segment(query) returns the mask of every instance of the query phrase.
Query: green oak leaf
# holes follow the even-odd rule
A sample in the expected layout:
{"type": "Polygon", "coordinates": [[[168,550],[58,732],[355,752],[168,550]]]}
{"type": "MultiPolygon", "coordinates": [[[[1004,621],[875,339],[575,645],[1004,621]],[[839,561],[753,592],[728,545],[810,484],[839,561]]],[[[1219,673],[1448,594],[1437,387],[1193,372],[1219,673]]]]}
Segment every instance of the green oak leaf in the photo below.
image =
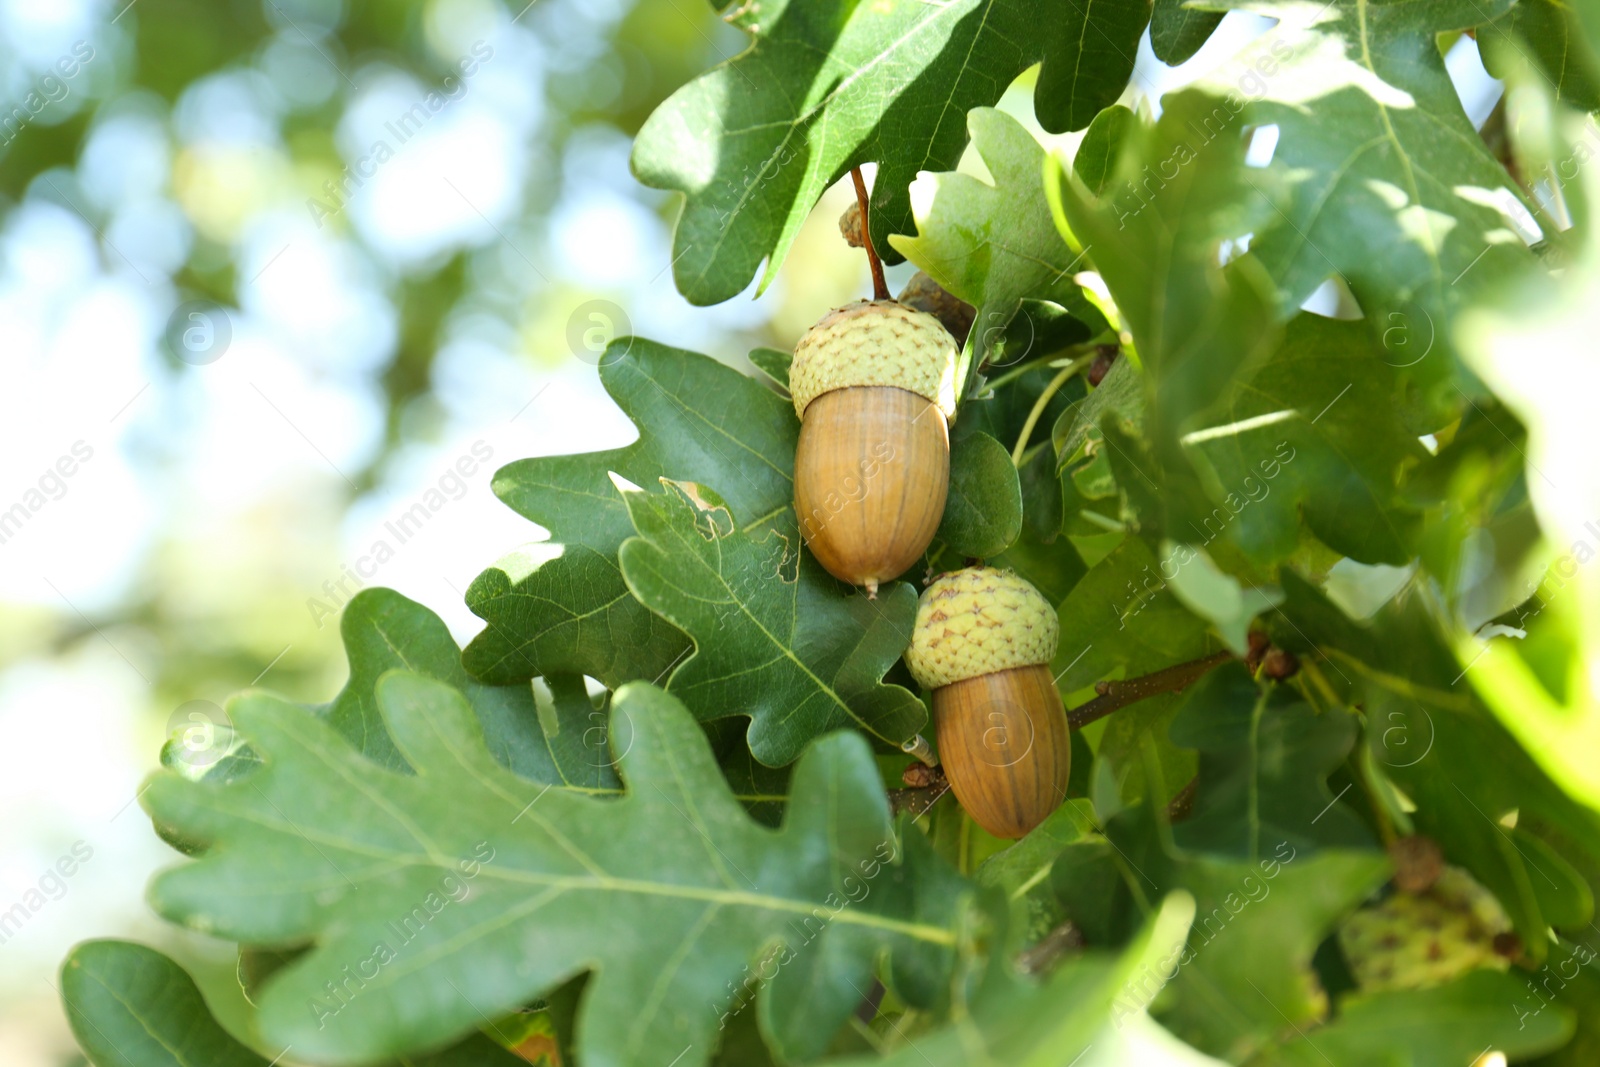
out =
{"type": "MultiPolygon", "coordinates": [[[[155,949],[124,941],[96,940],[78,944],[64,962],[61,975],[61,996],[72,1031],[94,1067],[272,1067],[268,1060],[237,1041],[218,1024],[191,976],[179,965],[155,949]]],[[[391,1061],[399,1067],[514,1067],[525,1061],[485,1037],[476,1033],[460,1044],[437,1053],[391,1061]]]]}
{"type": "Polygon", "coordinates": [[[1148,3],[1048,3],[1043,0],[947,0],[937,3],[861,3],[857,0],[770,0],[736,8],[726,20],[751,36],[750,48],[679,89],[650,116],[634,140],[633,171],[645,185],[684,192],[686,200],[675,234],[673,258],[676,286],[692,304],[714,304],[740,293],[766,260],[761,287],[769,285],[819,196],[857,164],[879,162],[869,213],[873,244],[888,253],[888,234],[912,232],[908,188],[918,171],[954,170],[965,146],[967,111],[995,103],[1018,74],[1042,59],[1037,111],[1048,128],[1084,123],[1121,94],[1133,69],[1137,42],[1149,13],[1148,3]]]}
{"type": "Polygon", "coordinates": [[[1303,854],[1321,847],[1376,848],[1374,840],[1351,810],[1339,802],[1325,783],[1328,775],[1341,765],[1357,739],[1358,725],[1353,715],[1337,708],[1319,714],[1284,687],[1259,687],[1241,662],[1218,667],[1191,688],[1169,730],[1173,743],[1201,752],[1196,800],[1189,816],[1172,829],[1177,845],[1187,850],[1256,861],[1283,842],[1303,854]]]}
{"type": "Polygon", "coordinates": [[[1304,657],[1326,658],[1311,667],[1345,705],[1362,707],[1370,769],[1399,787],[1416,806],[1409,817],[1418,832],[1435,839],[1451,862],[1466,868],[1501,901],[1534,961],[1542,960],[1548,946],[1547,927],[1592,909],[1592,896],[1565,860],[1548,849],[1524,847],[1502,822],[1514,809],[1560,830],[1578,867],[1593,869],[1600,856],[1600,816],[1575,802],[1548,778],[1463,682],[1464,668],[1439,635],[1435,618],[1417,595],[1401,594],[1368,622],[1356,624],[1309,584],[1287,570],[1282,576],[1286,600],[1272,620],[1272,641],[1304,657]]]}
{"type": "Polygon", "coordinates": [[[953,554],[964,557],[987,558],[1001,554],[1015,542],[1022,532],[1023,504],[1018,472],[1006,447],[987,433],[967,431],[959,425],[952,436],[948,494],[945,510],[936,536],[953,554]]]}
{"type": "Polygon", "coordinates": [[[158,875],[149,892],[155,910],[176,922],[245,944],[313,946],[269,981],[259,997],[261,1034],[312,1060],[356,1063],[438,1046],[586,971],[591,971],[577,1025],[579,1056],[588,1065],[636,1064],[646,1050],[695,1065],[709,1062],[719,1015],[732,1008],[735,982],[769,952],[785,948],[792,957],[758,996],[782,1051],[795,1059],[814,1056],[855,1007],[879,957],[888,954],[898,996],[924,1007],[937,997],[951,960],[966,883],[930,859],[917,834],[897,839],[876,766],[860,737],[840,733],[818,741],[795,771],[797,802],[776,832],[751,821],[724,784],[699,728],[676,700],[646,683],[626,686],[615,697],[610,736],[629,793],[619,799],[589,797],[540,786],[513,775],[491,757],[472,709],[457,691],[419,675],[396,671],[379,681],[378,704],[394,742],[416,774],[399,775],[366,759],[318,717],[274,697],[252,694],[234,702],[234,721],[265,761],[248,782],[216,787],[160,771],[142,796],[153,817],[210,846],[198,861],[158,875]]]}
{"type": "Polygon", "coordinates": [[[1151,0],[1098,3],[1088,0],[1070,0],[1034,27],[1035,34],[1043,38],[1045,62],[1040,71],[1035,93],[1034,110],[1040,124],[1051,132],[1086,128],[1100,111],[1116,99],[1132,74],[1139,41],[1152,16],[1151,0]]]}
{"type": "Polygon", "coordinates": [[[1514,1006],[1526,997],[1522,982],[1511,975],[1491,970],[1476,970],[1444,985],[1418,990],[1391,991],[1365,996],[1353,995],[1341,1000],[1339,1017],[1329,1025],[1300,1034],[1254,1061],[1262,1067],[1354,1067],[1379,1063],[1405,1064],[1409,1067],[1453,1067],[1474,1062],[1489,1048],[1497,1050],[1516,1062],[1563,1045],[1573,1033],[1573,1015],[1556,1004],[1519,1025],[1514,1006]]]}
{"type": "MultiPolygon", "coordinates": [[[[1193,914],[1194,901],[1180,891],[1165,899],[1140,931],[1117,953],[1095,953],[1064,962],[1044,983],[1023,982],[1000,967],[992,967],[970,1002],[960,1006],[950,1025],[934,1031],[905,1038],[903,1047],[885,1057],[863,1057],[828,1061],[828,1067],[970,1067],[975,1064],[1014,1067],[1060,1067],[1082,1062],[1105,1063],[1105,1059],[1084,1060],[1095,1045],[1117,1042],[1116,1030],[1107,1023],[1142,1025],[1144,1003],[1160,989],[1163,967],[1179,950],[1193,914]]],[[[1195,1058],[1174,1061],[1188,1067],[1195,1058]]]]}
{"type": "Polygon", "coordinates": [[[1480,29],[1478,39],[1486,69],[1504,80],[1523,58],[1532,62],[1547,81],[1555,99],[1583,111],[1600,111],[1600,62],[1585,35],[1576,7],[1559,0],[1521,0],[1507,13],[1480,29]]]}
{"type": "Polygon", "coordinates": [[[468,606],[489,624],[468,646],[464,663],[477,678],[506,685],[548,672],[583,673],[613,687],[635,677],[653,681],[687,652],[687,637],[631,599],[622,581],[615,556],[581,545],[536,541],[508,555],[474,579],[466,594],[468,606]]]}
{"type": "Polygon", "coordinates": [[[1078,456],[1087,442],[1101,437],[1099,427],[1106,417],[1115,418],[1126,431],[1137,431],[1141,424],[1144,408],[1144,389],[1139,370],[1130,359],[1117,359],[1098,386],[1065,409],[1057,419],[1052,431],[1052,438],[1060,466],[1064,467],[1078,456]]]}
{"type": "Polygon", "coordinates": [[[1243,176],[1243,142],[1197,151],[1193,127],[1202,124],[1216,101],[1196,89],[1164,97],[1162,115],[1156,123],[1129,122],[1124,114],[1110,112],[1098,122],[1112,123],[1122,134],[1103,192],[1097,194],[1088,182],[1051,155],[1046,187],[1060,232],[1096,267],[1132,335],[1146,391],[1146,423],[1158,454],[1181,466],[1183,460],[1172,455],[1176,438],[1194,417],[1222,397],[1233,380],[1271,352],[1276,336],[1276,301],[1269,276],[1251,253],[1243,253],[1219,267],[1223,240],[1244,236],[1260,222],[1265,207],[1239,195],[1243,176]]]}
{"type": "Polygon", "coordinates": [[[1119,104],[1107,108],[1098,115],[1087,129],[1072,159],[1073,171],[1089,192],[1098,197],[1104,196],[1108,188],[1117,178],[1118,163],[1124,141],[1134,135],[1143,120],[1127,107],[1119,104]]]}
{"type": "Polygon", "coordinates": [[[1222,13],[1195,9],[1186,5],[1186,0],[1154,0],[1150,29],[1152,49],[1157,57],[1167,64],[1178,65],[1188,60],[1203,46],[1222,19],[1222,13]]]}
{"type": "Polygon", "coordinates": [[[1046,876],[1062,850],[1098,828],[1092,806],[1085,798],[1068,800],[1019,841],[985,860],[975,873],[978,885],[999,887],[1014,899],[1046,876]]]}
{"type": "MultiPolygon", "coordinates": [[[[462,668],[461,653],[442,620],[429,609],[388,588],[373,588],[360,591],[345,607],[339,624],[350,671],[346,684],[333,702],[313,709],[368,759],[404,774],[410,770],[389,737],[377,707],[375,686],[380,675],[397,668],[415,671],[462,690],[477,715],[491,751],[504,766],[525,777],[542,782],[563,782],[561,763],[542,729],[530,684],[488,685],[478,682],[462,668]]],[[[162,764],[219,783],[252,773],[260,759],[248,746],[233,746],[220,758],[208,747],[193,748],[182,738],[169,742],[162,753],[162,764]]],[[[590,753],[563,748],[564,759],[585,764],[606,765],[604,740],[595,745],[591,734],[590,753]]],[[[552,680],[552,686],[569,693],[571,683],[552,680]]],[[[224,731],[211,740],[225,744],[224,731]]]]}
{"type": "Polygon", "coordinates": [[[1183,606],[1163,585],[1159,562],[1147,544],[1130,536],[1087,572],[1058,608],[1061,631],[1058,653],[1052,665],[1064,694],[1083,689],[1099,680],[1144,674],[1217,651],[1221,643],[1208,636],[1204,622],[1183,606]]]}
{"type": "Polygon", "coordinates": [[[1023,504],[1023,521],[1021,535],[1004,553],[989,560],[993,566],[1011,568],[1037,588],[1051,603],[1060,603],[1088,570],[1075,545],[1063,535],[1064,499],[1062,479],[1055,473],[1054,455],[1045,449],[1040,451],[1018,471],[1023,504]]]}
{"type": "Polygon", "coordinates": [[[1173,980],[1171,1005],[1155,1014],[1180,1039],[1231,1062],[1241,1062],[1249,1049],[1258,1048],[1289,1023],[1305,1027],[1326,1015],[1326,997],[1311,966],[1317,947],[1332,931],[1336,924],[1389,877],[1388,860],[1380,853],[1325,848],[1314,855],[1280,852],[1251,864],[1195,860],[1177,878],[1197,899],[1197,914],[1189,945],[1192,957],[1173,980]]]}
{"type": "Polygon", "coordinates": [[[813,737],[844,725],[857,728],[894,748],[912,737],[927,719],[924,706],[910,691],[880,682],[909,644],[917,597],[910,584],[889,583],[874,601],[863,594],[840,596],[840,585],[804,550],[792,516],[758,536],[734,525],[738,512],[705,487],[663,479],[664,493],[623,492],[639,535],[624,544],[619,557],[632,595],[695,638],[695,651],[673,670],[665,686],[704,721],[739,715],[751,718],[747,741],[755,758],[772,767],[790,763],[813,737]]]}
{"type": "MultiPolygon", "coordinates": [[[[501,686],[481,684],[462,668],[462,655],[442,620],[429,609],[389,589],[365,589],[348,604],[340,621],[350,663],[350,678],[337,700],[318,711],[368,758],[403,773],[410,770],[390,741],[377,706],[375,683],[390,669],[415,671],[462,691],[478,716],[490,752],[502,765],[533,782],[597,796],[621,793],[607,739],[608,708],[591,700],[581,675],[553,673],[545,678],[550,698],[544,701],[527,682],[501,686]]],[[[742,740],[718,747],[725,774],[739,799],[765,818],[775,818],[786,798],[785,776],[766,767],[752,767],[742,740]]],[[[218,784],[253,771],[261,760],[245,745],[206,769],[205,779],[218,784]]]]}
{"type": "Polygon", "coordinates": [[[1399,390],[1398,373],[1383,363],[1363,325],[1302,313],[1289,322],[1280,347],[1180,441],[1206,480],[1215,507],[1168,532],[1178,540],[1201,545],[1223,533],[1249,557],[1266,564],[1291,556],[1299,544],[1301,522],[1333,550],[1365,563],[1405,564],[1412,556],[1420,515],[1403,501],[1399,487],[1400,469],[1426,459],[1428,454],[1405,425],[1395,403],[1399,390]]]}
{"type": "Polygon", "coordinates": [[[1064,851],[1088,838],[1098,826],[1091,803],[1082,797],[1066,801],[1018,842],[985,859],[976,870],[975,879],[980,886],[993,887],[1003,892],[1010,907],[1012,920],[1008,931],[1018,949],[1033,944],[1067,918],[1049,891],[1051,876],[1064,851]]]}
{"type": "Polygon", "coordinates": [[[1195,148],[1230,131],[1236,144],[1245,127],[1276,125],[1280,135],[1270,165],[1245,177],[1241,195],[1271,205],[1250,246],[1275,279],[1286,307],[1297,307],[1327,278],[1342,278],[1362,308],[1375,340],[1389,343],[1390,361],[1423,387],[1423,399],[1446,422],[1461,403],[1455,387],[1469,382],[1452,356],[1454,315],[1535,260],[1507,217],[1512,205],[1533,210],[1467,119],[1436,43],[1437,34],[1487,24],[1511,10],[1512,0],[1436,0],[1426,3],[1380,4],[1362,0],[1334,0],[1326,5],[1284,0],[1206,0],[1207,8],[1248,10],[1280,21],[1209,83],[1219,93],[1229,93],[1196,126],[1195,148]],[[1256,76],[1247,86],[1237,73],[1248,66],[1256,76]]]}
{"type": "Polygon", "coordinates": [[[94,1067],[189,1067],[200,1063],[210,1067],[267,1067],[269,1061],[236,1040],[216,1021],[194,981],[181,966],[154,949],[124,941],[100,940],[79,943],[62,963],[60,995],[74,1036],[94,1067]]]}
{"type": "Polygon", "coordinates": [[[391,669],[412,670],[461,690],[478,715],[490,749],[511,770],[537,780],[560,780],[559,769],[536,719],[532,689],[527,685],[490,685],[474,680],[462,667],[460,651],[441,619],[428,609],[391,590],[376,588],[362,591],[345,607],[340,626],[350,664],[350,678],[325,713],[331,725],[369,758],[393,769],[405,769],[404,760],[389,738],[377,706],[375,689],[378,678],[391,669]]]}
{"type": "Polygon", "coordinates": [[[1165,803],[1198,772],[1199,762],[1195,753],[1174,743],[1169,736],[1170,725],[1182,704],[1173,694],[1159,694],[1120,710],[1106,721],[1095,748],[1095,775],[1103,790],[1115,785],[1116,793],[1096,793],[1097,802],[1104,804],[1106,813],[1148,798],[1165,803]],[[1165,792],[1152,796],[1152,787],[1165,792]]]}
{"type": "Polygon", "coordinates": [[[1526,976],[1525,988],[1517,992],[1513,1010],[1519,1024],[1536,1019],[1554,1002],[1571,1013],[1576,1025],[1573,1039],[1554,1052],[1531,1062],[1538,1067],[1585,1067],[1600,1060],[1600,962],[1600,955],[1592,945],[1600,943],[1592,930],[1585,930],[1577,945],[1563,940],[1553,946],[1544,965],[1534,974],[1526,976]]]}
{"type": "Polygon", "coordinates": [[[1023,298],[1049,290],[1081,260],[1057,232],[1044,193],[1044,150],[1016,118],[992,108],[975,108],[966,117],[973,143],[991,176],[992,183],[962,172],[924,173],[912,187],[912,202],[917,236],[891,235],[889,243],[947,290],[977,309],[978,340],[986,350],[991,345],[982,333],[1009,321],[1023,298]]]}
{"type": "Polygon", "coordinates": [[[789,386],[789,374],[794,354],[790,351],[763,347],[754,349],[747,355],[752,364],[776,384],[786,390],[789,386]]]}
{"type": "Polygon", "coordinates": [[[639,427],[639,440],[618,450],[518,460],[495,473],[494,490],[513,510],[548,529],[551,542],[529,548],[480,576],[467,593],[468,606],[489,625],[465,650],[466,668],[485,681],[505,684],[548,673],[585,673],[614,688],[627,680],[660,678],[689,648],[689,640],[631,598],[615,558],[619,546],[633,532],[628,513],[609,480],[611,472],[646,487],[665,476],[716,485],[754,531],[771,526],[793,505],[792,469],[798,426],[790,404],[760,382],[704,356],[633,337],[613,341],[598,369],[607,393],[639,427]]]}
{"type": "MultiPolygon", "coordinates": [[[[1133,914],[1150,909],[1150,901],[1181,887],[1194,896],[1197,912],[1184,952],[1176,960],[1166,994],[1153,1010],[1157,1020],[1195,1047],[1233,1062],[1242,1062],[1288,1026],[1305,1026],[1324,1017],[1327,1001],[1310,966],[1317,947],[1333,930],[1335,924],[1389,877],[1390,865],[1382,852],[1332,848],[1308,852],[1286,841],[1263,839],[1266,849],[1256,859],[1245,861],[1194,854],[1177,847],[1165,819],[1156,817],[1147,803],[1114,815],[1105,826],[1121,876],[1120,892],[1131,900],[1133,914]]],[[[1079,900],[1067,900],[1068,913],[1085,905],[1079,900]]]]}

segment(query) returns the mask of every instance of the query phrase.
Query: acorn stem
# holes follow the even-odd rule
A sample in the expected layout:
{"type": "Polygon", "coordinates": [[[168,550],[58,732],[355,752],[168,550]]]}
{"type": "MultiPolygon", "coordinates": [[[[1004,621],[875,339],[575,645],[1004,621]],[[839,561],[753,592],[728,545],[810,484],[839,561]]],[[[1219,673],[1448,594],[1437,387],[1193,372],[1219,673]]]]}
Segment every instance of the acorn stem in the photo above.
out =
{"type": "Polygon", "coordinates": [[[1069,729],[1079,729],[1123,707],[1154,695],[1180,691],[1217,666],[1234,658],[1230,651],[1222,651],[1209,656],[1175,665],[1149,674],[1125,680],[1099,682],[1096,687],[1098,696],[1066,712],[1069,729]]]}
{"type": "Polygon", "coordinates": [[[888,300],[891,296],[883,271],[882,265],[873,245],[871,233],[867,191],[859,166],[850,170],[861,215],[861,232],[872,275],[874,288],[874,300],[888,300]]]}
{"type": "Polygon", "coordinates": [[[928,741],[919,733],[901,745],[902,751],[912,756],[928,767],[938,767],[939,763],[928,741]]]}
{"type": "Polygon", "coordinates": [[[1014,466],[1021,468],[1023,456],[1032,433],[1053,396],[1072,377],[1094,361],[1095,352],[1076,358],[1059,372],[1044,389],[1036,401],[1025,422],[1012,453],[1014,466]]]}

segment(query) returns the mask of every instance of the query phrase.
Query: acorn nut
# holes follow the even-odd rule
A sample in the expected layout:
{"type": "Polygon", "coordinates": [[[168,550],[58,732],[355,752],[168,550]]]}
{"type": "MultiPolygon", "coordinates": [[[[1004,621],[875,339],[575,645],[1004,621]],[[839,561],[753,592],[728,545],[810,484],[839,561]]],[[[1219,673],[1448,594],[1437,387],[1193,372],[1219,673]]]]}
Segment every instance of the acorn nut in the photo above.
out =
{"type": "Polygon", "coordinates": [[[923,593],[919,603],[911,645],[903,657],[916,681],[932,693],[937,744],[945,773],[961,805],[983,829],[1001,838],[1019,838],[1045,819],[1064,800],[1070,766],[1071,744],[1063,703],[1049,667],[1058,646],[1059,628],[1055,610],[1036,588],[1014,573],[980,565],[938,576],[923,593]]]}
{"type": "Polygon", "coordinates": [[[924,554],[942,519],[949,481],[949,424],[955,412],[957,346],[935,317],[889,300],[858,301],[828,313],[799,340],[790,370],[790,389],[801,427],[795,460],[795,506],[804,539],[819,562],[837,578],[876,593],[879,584],[906,572],[924,554]]]}

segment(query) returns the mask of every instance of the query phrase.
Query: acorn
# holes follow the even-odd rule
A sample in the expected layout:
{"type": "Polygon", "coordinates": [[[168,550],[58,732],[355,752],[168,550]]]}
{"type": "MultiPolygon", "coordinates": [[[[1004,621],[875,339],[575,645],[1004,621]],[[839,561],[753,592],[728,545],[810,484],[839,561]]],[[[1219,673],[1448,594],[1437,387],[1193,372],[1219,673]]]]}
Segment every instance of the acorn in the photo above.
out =
{"type": "Polygon", "coordinates": [[[889,299],[855,302],[828,313],[799,340],[790,370],[789,385],[801,427],[795,460],[795,507],[804,539],[819,562],[835,577],[875,594],[879,584],[901,575],[919,560],[934,537],[943,515],[949,480],[949,425],[955,412],[957,346],[936,318],[889,299]]]}
{"type": "Polygon", "coordinates": [[[1442,984],[1480,967],[1506,971],[1510,962],[1501,951],[1513,926],[1496,898],[1461,868],[1445,865],[1427,890],[1419,892],[1396,891],[1381,902],[1361,908],[1348,917],[1338,930],[1339,943],[1362,992],[1377,992],[1424,988],[1442,984]]]}
{"type": "Polygon", "coordinates": [[[938,576],[921,595],[910,646],[904,657],[915,680],[932,694],[937,744],[945,775],[962,806],[983,829],[1001,838],[1020,838],[1046,818],[1064,799],[1069,775],[1071,744],[1063,703],[1049,667],[1058,647],[1059,626],[1054,608],[1034,586],[1012,572],[979,565],[938,576]]]}

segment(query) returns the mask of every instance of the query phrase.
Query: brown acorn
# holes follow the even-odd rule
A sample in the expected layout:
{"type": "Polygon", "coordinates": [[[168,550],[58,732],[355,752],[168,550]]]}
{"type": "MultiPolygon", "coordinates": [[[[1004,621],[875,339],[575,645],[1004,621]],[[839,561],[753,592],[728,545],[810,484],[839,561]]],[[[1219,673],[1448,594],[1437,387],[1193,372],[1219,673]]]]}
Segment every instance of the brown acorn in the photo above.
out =
{"type": "Polygon", "coordinates": [[[937,743],[943,768],[958,801],[982,828],[1000,838],[1019,838],[1040,823],[1064,800],[1070,767],[1071,743],[1062,700],[1048,665],[1056,651],[1060,629],[1054,609],[1032,585],[1012,572],[979,566],[939,575],[922,594],[906,662],[917,682],[932,692],[937,743]]]}
{"type": "Polygon", "coordinates": [[[905,572],[923,555],[942,519],[949,481],[949,422],[954,416],[956,344],[934,317],[889,300],[854,302],[829,313],[800,339],[790,370],[790,390],[802,424],[795,460],[795,507],[804,539],[821,565],[836,577],[875,593],[879,584],[905,572]]]}

